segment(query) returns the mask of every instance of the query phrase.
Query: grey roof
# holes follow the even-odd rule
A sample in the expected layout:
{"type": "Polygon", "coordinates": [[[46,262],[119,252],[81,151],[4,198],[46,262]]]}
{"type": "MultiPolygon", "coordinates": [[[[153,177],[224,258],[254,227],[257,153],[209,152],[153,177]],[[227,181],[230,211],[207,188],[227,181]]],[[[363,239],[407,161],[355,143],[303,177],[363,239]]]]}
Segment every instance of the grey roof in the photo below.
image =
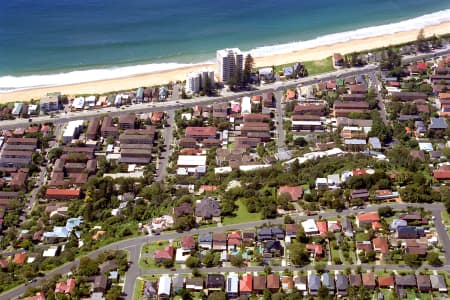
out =
{"type": "Polygon", "coordinates": [[[212,233],[205,233],[207,234],[199,235],[199,242],[212,242],[212,233]]]}
{"type": "Polygon", "coordinates": [[[185,279],[183,275],[178,274],[173,278],[172,283],[174,288],[182,288],[184,287],[184,283],[185,279]]]}
{"type": "Polygon", "coordinates": [[[413,287],[416,286],[416,279],[415,275],[403,275],[405,276],[396,275],[395,277],[395,281],[398,286],[409,286],[413,287]]]}
{"type": "Polygon", "coordinates": [[[314,274],[310,274],[308,281],[310,290],[312,289],[317,290],[321,287],[321,282],[320,277],[314,274]]]}
{"type": "Polygon", "coordinates": [[[334,277],[327,272],[325,272],[322,276],[322,284],[330,290],[334,291],[335,287],[334,277]]]}
{"type": "Polygon", "coordinates": [[[432,117],[431,120],[431,124],[429,128],[432,129],[445,129],[447,128],[447,124],[445,118],[439,117],[438,118],[432,117]]]}
{"type": "Polygon", "coordinates": [[[445,289],[447,288],[445,280],[443,276],[441,275],[430,275],[430,279],[431,283],[433,289],[445,289]]]}
{"type": "Polygon", "coordinates": [[[431,288],[431,284],[430,277],[429,275],[423,275],[417,274],[419,275],[416,275],[417,282],[417,286],[420,288],[431,288]]]}
{"type": "Polygon", "coordinates": [[[344,141],[345,145],[366,145],[366,141],[363,139],[345,139],[344,141]]]}
{"type": "Polygon", "coordinates": [[[378,137],[370,137],[369,139],[369,143],[373,149],[380,149],[382,148],[381,143],[378,137]]]}
{"type": "Polygon", "coordinates": [[[342,274],[337,274],[336,277],[336,288],[339,290],[346,290],[348,286],[348,279],[346,275],[342,274]]]}
{"type": "Polygon", "coordinates": [[[219,202],[216,201],[210,198],[206,198],[196,205],[195,214],[195,215],[199,217],[206,218],[219,217],[221,213],[220,206],[219,202]]]}
{"type": "Polygon", "coordinates": [[[401,122],[403,121],[416,120],[421,120],[421,116],[417,115],[400,115],[397,120],[401,122]]]}

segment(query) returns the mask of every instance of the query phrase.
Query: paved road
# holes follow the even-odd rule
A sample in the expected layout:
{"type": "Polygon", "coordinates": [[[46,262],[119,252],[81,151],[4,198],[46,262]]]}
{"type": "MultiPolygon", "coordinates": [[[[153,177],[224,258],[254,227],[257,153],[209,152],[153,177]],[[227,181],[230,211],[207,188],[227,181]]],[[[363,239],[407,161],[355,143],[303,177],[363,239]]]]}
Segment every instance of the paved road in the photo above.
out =
{"type": "MultiPolygon", "coordinates": [[[[129,284],[133,284],[141,272],[138,267],[139,252],[135,252],[145,243],[164,240],[179,239],[187,234],[192,235],[227,231],[232,230],[246,230],[253,229],[260,226],[272,224],[283,224],[284,217],[273,219],[259,221],[208,228],[194,229],[189,232],[181,233],[172,232],[168,233],[163,233],[158,236],[142,236],[121,241],[98,249],[88,254],[89,257],[94,258],[103,251],[123,249],[131,251],[130,258],[133,262],[130,270],[126,276],[125,292],[129,295],[133,291],[129,284]]],[[[366,212],[377,211],[379,207],[388,205],[397,210],[405,209],[409,206],[414,207],[422,207],[430,211],[435,218],[435,225],[436,231],[439,237],[439,241],[442,245],[445,251],[446,262],[445,269],[450,269],[450,240],[445,227],[442,223],[441,213],[445,207],[440,203],[435,203],[431,204],[394,204],[372,205],[367,207],[363,210],[356,211],[354,210],[345,210],[342,212],[323,212],[318,215],[312,216],[298,215],[292,216],[297,222],[308,218],[317,219],[321,217],[325,219],[339,216],[345,216],[362,212],[366,212]]],[[[75,261],[54,269],[46,274],[44,278],[48,279],[57,274],[61,274],[68,273],[73,267],[78,265],[80,259],[76,259],[75,261]]],[[[23,294],[28,286],[22,285],[0,295],[0,299],[13,299],[23,294]]],[[[38,286],[42,278],[35,283],[30,286],[38,286]]],[[[389,265],[386,267],[392,269],[394,265],[389,265]]]]}
{"type": "Polygon", "coordinates": [[[383,98],[379,92],[380,83],[379,82],[375,72],[372,72],[368,74],[371,82],[371,87],[375,90],[377,97],[377,103],[380,115],[381,118],[385,125],[389,124],[388,123],[386,110],[383,98]]]}
{"type": "Polygon", "coordinates": [[[166,112],[167,118],[167,127],[162,131],[163,135],[164,142],[165,148],[164,146],[165,151],[161,153],[161,157],[159,160],[159,165],[156,176],[156,181],[162,181],[165,177],[167,173],[167,168],[172,149],[173,133],[173,129],[175,125],[174,118],[175,120],[175,112],[172,110],[166,112]]]}
{"type": "Polygon", "coordinates": [[[283,126],[283,109],[282,105],[283,91],[281,90],[277,90],[274,94],[274,95],[276,102],[276,123],[277,141],[278,153],[283,152],[286,150],[285,139],[285,134],[283,126]]]}
{"type": "MultiPolygon", "coordinates": [[[[250,91],[244,91],[235,93],[223,90],[221,92],[221,96],[217,97],[199,97],[191,99],[175,100],[164,102],[134,104],[127,107],[123,106],[119,108],[111,107],[101,109],[81,111],[79,112],[57,113],[54,118],[47,116],[33,118],[32,123],[43,123],[52,122],[55,124],[61,124],[66,123],[72,120],[88,120],[98,116],[107,115],[115,117],[125,113],[145,113],[157,111],[163,111],[176,110],[185,107],[192,107],[199,104],[206,105],[227,102],[247,96],[258,95],[267,92],[277,90],[283,90],[288,88],[295,87],[299,84],[309,85],[333,79],[337,77],[345,77],[365,74],[378,68],[376,65],[369,65],[359,68],[353,68],[340,70],[309,77],[282,82],[276,82],[272,84],[268,84],[256,90],[250,91]]],[[[28,119],[15,119],[17,120],[0,121],[0,127],[3,129],[12,129],[20,127],[25,127],[29,125],[28,119]]]]}

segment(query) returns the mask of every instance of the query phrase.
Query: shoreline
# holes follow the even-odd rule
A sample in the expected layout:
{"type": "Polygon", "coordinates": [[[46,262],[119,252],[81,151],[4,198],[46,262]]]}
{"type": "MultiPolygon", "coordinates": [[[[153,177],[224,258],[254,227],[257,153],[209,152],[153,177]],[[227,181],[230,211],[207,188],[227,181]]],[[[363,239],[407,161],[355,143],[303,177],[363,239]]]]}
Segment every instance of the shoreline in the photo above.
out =
{"type": "MultiPolygon", "coordinates": [[[[67,95],[84,94],[99,94],[122,90],[128,90],[136,88],[140,86],[150,86],[162,84],[166,84],[171,81],[185,80],[186,74],[190,72],[199,70],[204,67],[212,67],[214,70],[216,65],[204,63],[163,71],[157,71],[149,73],[117,78],[71,84],[41,87],[28,88],[11,92],[0,93],[0,103],[19,101],[28,101],[32,99],[37,99],[49,92],[60,92],[67,95]]],[[[322,46],[304,49],[282,54],[276,54],[268,56],[254,57],[255,67],[260,67],[293,63],[297,61],[311,61],[324,59],[336,52],[343,54],[347,54],[353,52],[358,52],[414,41],[419,31],[418,29],[359,39],[322,46]]],[[[425,36],[429,37],[435,34],[441,35],[450,33],[450,21],[441,23],[437,25],[423,27],[425,36]]]]}

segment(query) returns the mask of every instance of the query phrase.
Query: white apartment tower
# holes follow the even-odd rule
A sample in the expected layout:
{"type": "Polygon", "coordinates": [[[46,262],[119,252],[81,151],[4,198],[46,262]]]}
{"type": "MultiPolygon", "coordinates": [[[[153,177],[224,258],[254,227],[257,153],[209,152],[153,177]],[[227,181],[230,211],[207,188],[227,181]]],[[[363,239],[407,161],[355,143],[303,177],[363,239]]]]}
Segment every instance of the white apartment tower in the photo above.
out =
{"type": "Polygon", "coordinates": [[[219,81],[223,82],[227,82],[230,78],[234,76],[237,69],[242,73],[243,67],[243,55],[239,48],[233,48],[229,49],[217,50],[217,65],[218,77],[219,81]]]}
{"type": "Polygon", "coordinates": [[[215,83],[214,72],[212,69],[208,68],[203,68],[201,71],[188,73],[186,77],[186,92],[189,93],[197,93],[202,89],[206,88],[207,78],[209,78],[209,82],[212,87],[215,83]]]}
{"type": "Polygon", "coordinates": [[[189,93],[198,93],[200,89],[201,79],[201,74],[198,72],[192,72],[188,74],[187,73],[186,84],[186,92],[189,93]]]}

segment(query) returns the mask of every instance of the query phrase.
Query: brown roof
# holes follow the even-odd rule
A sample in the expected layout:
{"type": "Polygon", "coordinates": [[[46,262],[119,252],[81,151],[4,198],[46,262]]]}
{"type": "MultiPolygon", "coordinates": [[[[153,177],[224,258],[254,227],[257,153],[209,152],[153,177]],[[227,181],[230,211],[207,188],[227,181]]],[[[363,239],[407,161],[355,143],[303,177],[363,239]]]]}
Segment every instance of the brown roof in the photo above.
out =
{"type": "Polygon", "coordinates": [[[384,288],[394,286],[394,276],[390,275],[381,275],[377,277],[378,281],[378,284],[380,288],[384,288]]]}
{"type": "Polygon", "coordinates": [[[280,286],[280,278],[278,274],[276,274],[272,273],[267,276],[267,288],[270,289],[278,289],[280,286]]]}
{"type": "Polygon", "coordinates": [[[303,191],[302,187],[298,186],[280,186],[278,190],[278,194],[280,195],[284,193],[290,194],[289,195],[292,201],[296,201],[300,199],[303,195],[303,191]]]}
{"type": "Polygon", "coordinates": [[[190,126],[186,128],[185,135],[188,136],[215,136],[216,134],[216,128],[214,127],[194,127],[190,126]]]}
{"type": "Polygon", "coordinates": [[[363,273],[362,276],[362,281],[364,286],[367,287],[374,287],[375,285],[375,277],[373,272],[369,272],[367,273],[363,273]]]}
{"type": "Polygon", "coordinates": [[[262,290],[266,289],[266,277],[264,276],[254,276],[253,281],[253,289],[256,290],[262,290]]]}
{"type": "Polygon", "coordinates": [[[380,252],[383,254],[387,253],[389,250],[388,244],[386,239],[382,237],[377,237],[372,240],[374,247],[374,249],[380,249],[380,252]]]}

